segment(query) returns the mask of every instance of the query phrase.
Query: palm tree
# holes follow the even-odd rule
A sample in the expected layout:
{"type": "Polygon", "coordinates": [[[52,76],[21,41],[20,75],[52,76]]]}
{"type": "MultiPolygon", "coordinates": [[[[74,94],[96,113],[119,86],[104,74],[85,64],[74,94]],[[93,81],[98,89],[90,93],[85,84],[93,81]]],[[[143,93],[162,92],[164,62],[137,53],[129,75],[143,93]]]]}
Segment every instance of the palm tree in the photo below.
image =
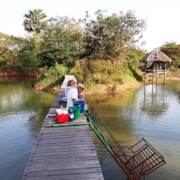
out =
{"type": "Polygon", "coordinates": [[[26,18],[23,23],[24,27],[25,30],[29,32],[34,32],[39,33],[47,27],[47,22],[48,21],[44,20],[47,16],[44,12],[43,14],[43,10],[39,9],[35,9],[33,10],[29,10],[29,13],[24,15],[25,19],[26,18]]]}

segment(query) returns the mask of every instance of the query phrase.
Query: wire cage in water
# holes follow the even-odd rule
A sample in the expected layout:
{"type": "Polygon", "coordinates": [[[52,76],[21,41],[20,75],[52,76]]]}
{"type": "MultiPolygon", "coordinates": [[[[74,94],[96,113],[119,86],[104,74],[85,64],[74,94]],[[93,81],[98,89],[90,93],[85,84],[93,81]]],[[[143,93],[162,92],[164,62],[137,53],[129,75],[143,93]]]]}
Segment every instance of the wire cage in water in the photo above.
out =
{"type": "Polygon", "coordinates": [[[147,175],[166,163],[163,156],[146,140],[143,138],[138,142],[132,146],[127,150],[124,149],[117,141],[105,123],[96,111],[95,113],[88,115],[88,118],[91,123],[91,127],[95,133],[112,156],[127,176],[129,180],[141,180],[142,177],[144,180],[147,175]],[[96,123],[93,123],[95,119],[96,123]]]}
{"type": "Polygon", "coordinates": [[[146,176],[166,163],[163,156],[149,143],[143,138],[142,139],[134,145],[129,148],[129,152],[130,150],[132,155],[125,155],[125,157],[120,154],[116,153],[113,148],[113,151],[115,153],[116,161],[122,168],[130,180],[140,180],[141,178],[145,179],[146,176]]]}

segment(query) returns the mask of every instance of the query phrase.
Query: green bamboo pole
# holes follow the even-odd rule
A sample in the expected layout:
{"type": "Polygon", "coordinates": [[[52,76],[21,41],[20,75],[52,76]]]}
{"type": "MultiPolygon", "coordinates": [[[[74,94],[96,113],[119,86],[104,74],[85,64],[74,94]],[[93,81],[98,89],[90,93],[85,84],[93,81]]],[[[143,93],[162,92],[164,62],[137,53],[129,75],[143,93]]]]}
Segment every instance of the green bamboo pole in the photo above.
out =
{"type": "Polygon", "coordinates": [[[86,123],[69,123],[55,124],[49,124],[45,126],[49,128],[54,127],[62,127],[75,126],[81,126],[90,125],[90,123],[88,122],[86,123]]]}

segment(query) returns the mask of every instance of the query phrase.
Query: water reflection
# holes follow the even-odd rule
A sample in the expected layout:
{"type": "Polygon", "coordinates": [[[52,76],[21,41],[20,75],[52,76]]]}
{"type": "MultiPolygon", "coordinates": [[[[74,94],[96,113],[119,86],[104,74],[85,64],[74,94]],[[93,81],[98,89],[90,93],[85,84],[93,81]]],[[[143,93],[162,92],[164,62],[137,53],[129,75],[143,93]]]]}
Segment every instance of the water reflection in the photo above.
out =
{"type": "MultiPolygon", "coordinates": [[[[91,108],[97,110],[100,115],[108,126],[116,139],[125,149],[138,141],[143,137],[147,140],[164,156],[167,163],[166,165],[154,172],[145,179],[150,180],[159,180],[180,179],[179,167],[180,157],[180,123],[179,118],[180,100],[179,96],[180,90],[180,82],[173,82],[169,81],[165,87],[161,86],[153,87],[151,85],[132,91],[128,91],[121,94],[86,95],[87,101],[91,108]]],[[[41,127],[44,118],[57,95],[53,93],[42,93],[34,92],[31,88],[32,83],[27,81],[8,81],[6,82],[0,82],[0,90],[1,88],[0,100],[1,105],[0,114],[0,179],[4,180],[18,180],[20,179],[27,162],[37,136],[41,127]]],[[[93,137],[105,179],[108,180],[113,180],[126,179],[125,175],[100,142],[95,135],[91,132],[93,137]]]]}
{"type": "Polygon", "coordinates": [[[141,109],[150,116],[156,118],[165,112],[168,108],[168,104],[165,100],[165,86],[157,86],[153,84],[145,86],[144,87],[144,101],[142,105],[141,109]]]}
{"type": "MultiPolygon", "coordinates": [[[[87,98],[89,103],[92,108],[97,110],[101,116],[112,132],[115,137],[122,146],[123,144],[123,148],[129,147],[133,144],[140,140],[141,137],[143,137],[151,143],[165,158],[167,164],[163,166],[157,170],[147,177],[147,180],[159,180],[180,179],[180,174],[178,168],[178,163],[180,160],[180,151],[179,153],[180,145],[180,123],[178,115],[180,106],[179,102],[179,98],[178,94],[180,90],[180,82],[167,82],[166,86],[156,86],[148,85],[137,90],[121,94],[113,95],[91,96],[90,94],[87,98]]],[[[125,179],[123,172],[121,172],[120,168],[116,166],[112,159],[111,162],[109,157],[100,155],[103,147],[99,145],[97,145],[98,151],[98,155],[101,160],[101,165],[105,171],[105,179],[125,179]],[[110,175],[112,168],[113,167],[118,176],[110,175]],[[108,169],[108,161],[111,163],[108,169]]],[[[100,143],[96,137],[94,137],[95,144],[100,144],[100,143]]],[[[105,154],[104,152],[101,154],[105,154]]]]}
{"type": "Polygon", "coordinates": [[[21,177],[24,169],[28,160],[30,154],[32,150],[35,139],[37,136],[42,125],[43,121],[57,94],[53,93],[38,93],[33,91],[31,86],[31,82],[24,80],[18,80],[14,81],[8,80],[1,81],[0,86],[1,91],[0,98],[1,109],[0,110],[0,160],[1,158],[0,167],[0,179],[5,180],[19,180],[21,177]]]}

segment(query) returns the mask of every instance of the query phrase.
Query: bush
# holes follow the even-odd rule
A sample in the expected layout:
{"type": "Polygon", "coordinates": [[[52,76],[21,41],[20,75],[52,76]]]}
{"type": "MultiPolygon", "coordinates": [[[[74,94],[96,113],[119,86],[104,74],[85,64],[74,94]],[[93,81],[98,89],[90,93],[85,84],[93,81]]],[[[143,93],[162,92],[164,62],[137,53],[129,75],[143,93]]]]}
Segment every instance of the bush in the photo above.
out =
{"type": "Polygon", "coordinates": [[[60,65],[57,63],[55,63],[55,66],[45,70],[40,78],[36,81],[35,85],[35,89],[44,90],[50,90],[55,86],[59,85],[63,80],[64,76],[67,74],[68,70],[68,68],[62,65],[60,65]]]}

